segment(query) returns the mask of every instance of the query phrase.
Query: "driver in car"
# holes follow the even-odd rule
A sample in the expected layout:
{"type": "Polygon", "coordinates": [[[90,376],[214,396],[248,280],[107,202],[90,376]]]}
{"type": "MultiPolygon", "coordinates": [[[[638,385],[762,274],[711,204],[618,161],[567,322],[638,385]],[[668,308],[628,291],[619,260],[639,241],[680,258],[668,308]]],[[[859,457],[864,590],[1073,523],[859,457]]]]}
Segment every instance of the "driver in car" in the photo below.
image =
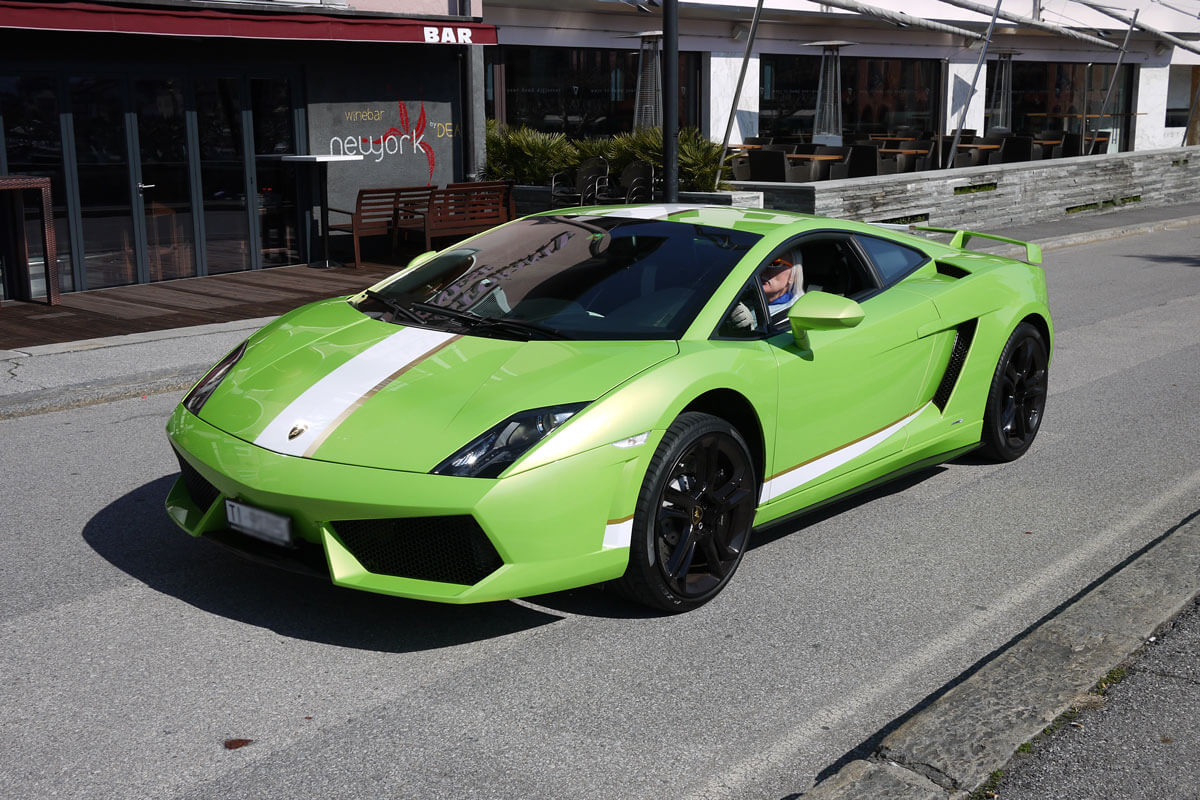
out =
{"type": "MultiPolygon", "coordinates": [[[[768,306],[770,321],[773,327],[785,319],[789,308],[803,294],[802,281],[802,269],[797,252],[793,257],[796,263],[783,256],[777,258],[764,268],[760,275],[760,283],[768,306]]],[[[754,314],[743,304],[739,303],[734,309],[731,316],[735,326],[742,328],[754,327],[754,314]]]]}

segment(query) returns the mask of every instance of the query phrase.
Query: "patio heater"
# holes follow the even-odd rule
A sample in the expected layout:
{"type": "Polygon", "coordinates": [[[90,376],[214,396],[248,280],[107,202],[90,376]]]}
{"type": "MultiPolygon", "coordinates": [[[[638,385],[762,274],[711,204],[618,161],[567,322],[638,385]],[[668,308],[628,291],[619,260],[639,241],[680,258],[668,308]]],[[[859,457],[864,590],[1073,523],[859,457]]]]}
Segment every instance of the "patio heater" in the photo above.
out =
{"type": "Polygon", "coordinates": [[[660,46],[663,36],[662,31],[649,31],[638,34],[641,40],[638,63],[638,74],[635,97],[633,128],[637,130],[647,128],[661,127],[663,122],[662,105],[661,51],[660,46]]]}
{"type": "Polygon", "coordinates": [[[1012,61],[1014,53],[1010,52],[999,52],[996,64],[991,95],[988,104],[988,130],[1000,128],[1006,131],[1013,131],[1012,110],[1012,61]]]}
{"type": "Polygon", "coordinates": [[[842,88],[840,76],[840,48],[856,44],[848,41],[825,41],[809,43],[813,46],[822,46],[822,54],[814,122],[813,143],[834,146],[841,146],[843,142],[842,132],[843,122],[841,102],[842,96],[842,88]]]}

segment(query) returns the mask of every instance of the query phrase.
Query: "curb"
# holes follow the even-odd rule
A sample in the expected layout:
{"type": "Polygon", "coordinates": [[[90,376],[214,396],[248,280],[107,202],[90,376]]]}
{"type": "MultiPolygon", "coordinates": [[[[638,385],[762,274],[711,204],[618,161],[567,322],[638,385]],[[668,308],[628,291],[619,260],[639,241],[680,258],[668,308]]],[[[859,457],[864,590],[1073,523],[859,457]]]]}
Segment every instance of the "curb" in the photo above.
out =
{"type": "Polygon", "coordinates": [[[186,390],[195,384],[213,364],[207,362],[158,373],[147,373],[129,378],[129,382],[101,382],[58,387],[8,395],[0,397],[0,420],[65,410],[119,400],[136,398],[165,392],[186,390]]]}
{"type": "MultiPolygon", "coordinates": [[[[193,351],[188,357],[193,363],[176,363],[153,370],[140,370],[132,374],[126,369],[123,373],[79,382],[44,386],[24,392],[0,393],[0,420],[69,409],[118,400],[189,388],[209,369],[220,354],[202,355],[193,351]]],[[[272,316],[187,327],[134,333],[94,339],[34,346],[11,350],[0,350],[0,362],[9,362],[10,368],[36,363],[36,359],[79,358],[103,357],[98,351],[135,346],[234,334],[256,330],[276,318],[272,316]]],[[[151,357],[160,355],[151,348],[151,357]]]]}
{"type": "Polygon", "coordinates": [[[869,758],[854,760],[801,796],[809,800],[844,800],[867,797],[913,800],[959,800],[986,782],[992,772],[1006,766],[1020,745],[1030,740],[1090,690],[1113,668],[1145,644],[1158,629],[1200,597],[1200,513],[1198,509],[1095,581],[1029,631],[1019,635],[978,669],[968,670],[966,677],[886,735],[869,758]]]}
{"type": "MultiPolygon", "coordinates": [[[[1084,231],[1057,236],[1031,240],[1045,250],[1051,250],[1080,245],[1096,243],[1124,237],[1200,225],[1200,215],[1149,222],[1138,223],[1084,231]]],[[[1025,258],[1025,249],[1018,246],[997,244],[993,247],[980,245],[979,250],[1011,258],[1021,259],[1025,258]]]]}

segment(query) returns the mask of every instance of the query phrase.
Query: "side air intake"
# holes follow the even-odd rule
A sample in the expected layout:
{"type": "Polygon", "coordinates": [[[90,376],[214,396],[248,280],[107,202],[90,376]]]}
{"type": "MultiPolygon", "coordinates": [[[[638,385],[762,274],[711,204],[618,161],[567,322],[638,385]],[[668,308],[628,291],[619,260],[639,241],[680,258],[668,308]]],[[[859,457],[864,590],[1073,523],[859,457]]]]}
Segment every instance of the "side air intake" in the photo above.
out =
{"type": "Polygon", "coordinates": [[[945,372],[932,401],[940,411],[944,411],[950,397],[961,373],[977,326],[977,320],[972,319],[959,325],[956,331],[955,339],[945,372]]]}

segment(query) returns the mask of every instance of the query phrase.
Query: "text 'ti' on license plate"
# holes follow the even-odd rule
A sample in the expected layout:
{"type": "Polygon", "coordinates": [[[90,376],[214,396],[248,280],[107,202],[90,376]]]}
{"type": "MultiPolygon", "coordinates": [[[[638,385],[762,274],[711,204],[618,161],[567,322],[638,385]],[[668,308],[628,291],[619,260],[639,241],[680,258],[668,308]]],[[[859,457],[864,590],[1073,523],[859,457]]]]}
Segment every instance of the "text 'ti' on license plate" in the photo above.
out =
{"type": "Polygon", "coordinates": [[[231,528],[259,539],[276,544],[289,546],[293,544],[290,518],[231,500],[226,500],[226,512],[227,520],[231,528]]]}

